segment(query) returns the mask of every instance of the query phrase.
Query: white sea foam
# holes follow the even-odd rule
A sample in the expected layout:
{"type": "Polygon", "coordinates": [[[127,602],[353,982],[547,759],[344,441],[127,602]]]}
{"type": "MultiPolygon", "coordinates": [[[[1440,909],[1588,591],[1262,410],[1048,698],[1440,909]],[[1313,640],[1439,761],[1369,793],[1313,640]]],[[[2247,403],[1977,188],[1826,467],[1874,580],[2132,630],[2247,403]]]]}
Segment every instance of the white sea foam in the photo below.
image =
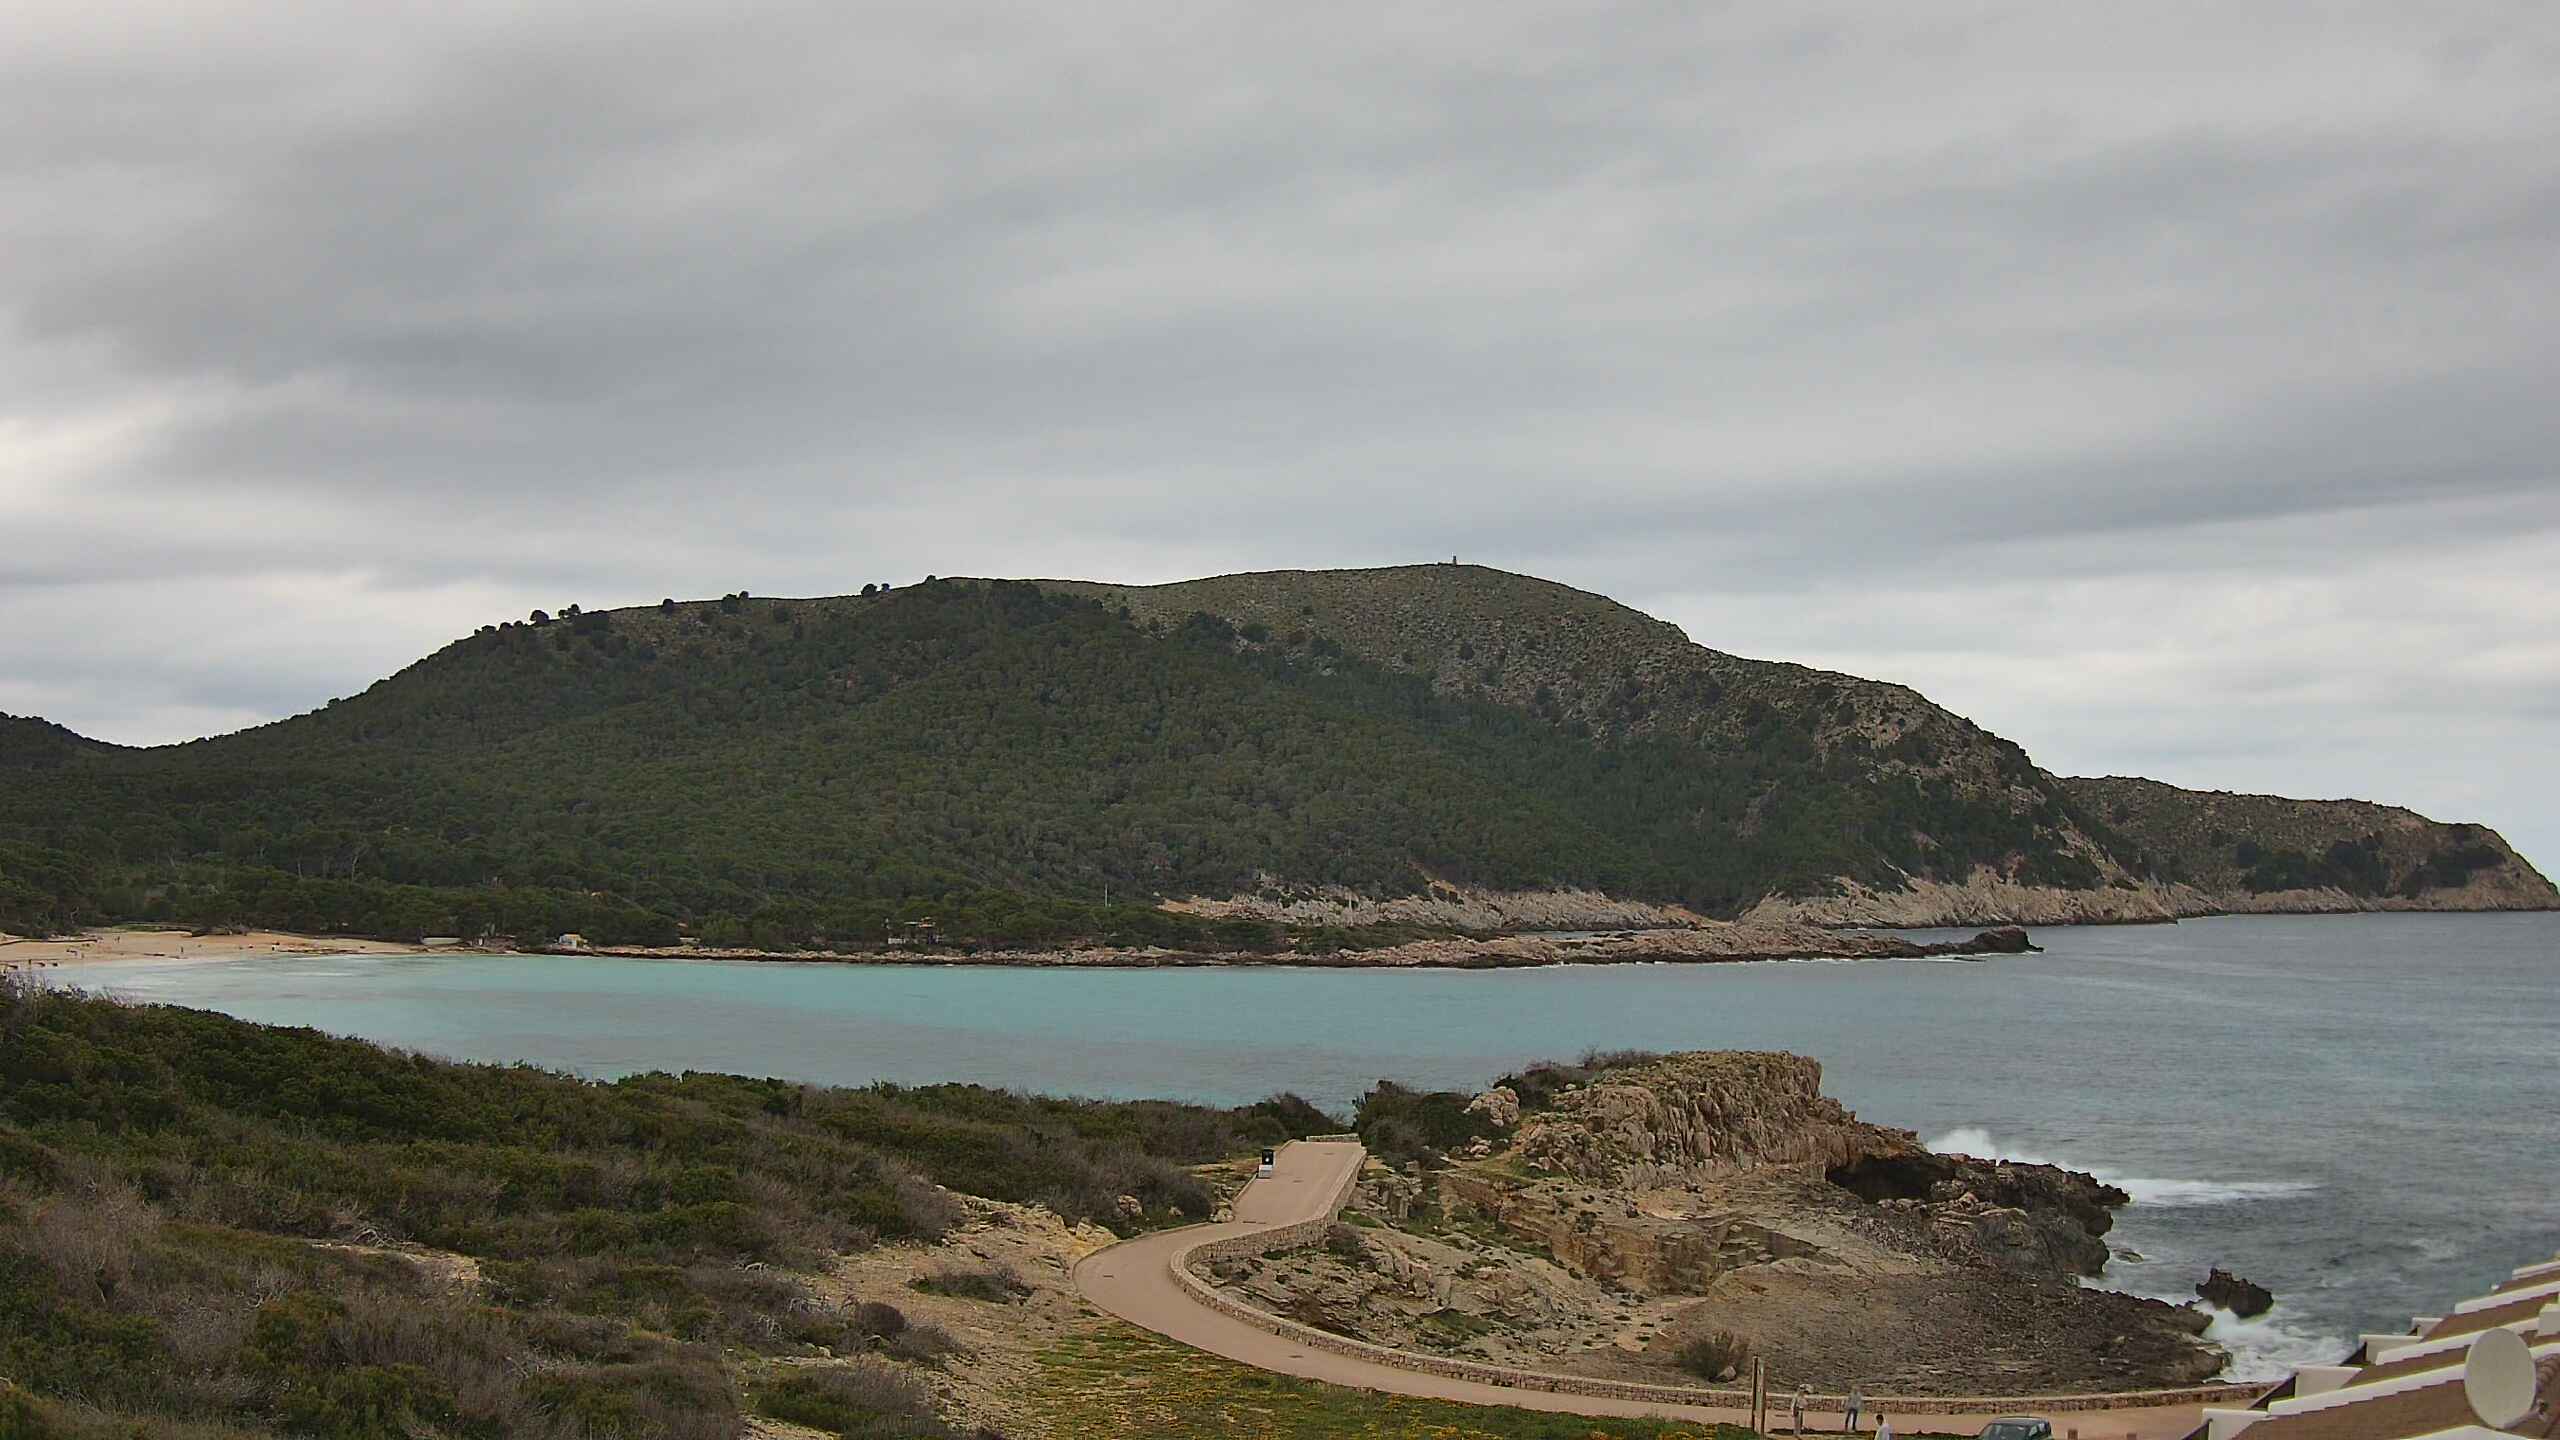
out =
{"type": "Polygon", "coordinates": [[[1930,1150],[2026,1164],[2047,1164],[2081,1171],[2126,1191],[2135,1204],[2166,1208],[2206,1206],[2291,1197],[2318,1189],[2317,1182],[2283,1180],[2263,1181],[2225,1181],[2131,1176],[2103,1167],[2084,1165],[2061,1157],[2040,1155],[2003,1144],[1981,1127],[1961,1127],[1927,1143],[1930,1150]]]}
{"type": "Polygon", "coordinates": [[[2354,1347],[2344,1338],[2291,1327],[2281,1305],[2255,1318],[2245,1319],[2217,1307],[2201,1306],[2212,1318],[2203,1338],[2225,1349],[2231,1356],[2224,1375],[2239,1382],[2281,1379],[2300,1365],[2337,1363],[2354,1347]]]}

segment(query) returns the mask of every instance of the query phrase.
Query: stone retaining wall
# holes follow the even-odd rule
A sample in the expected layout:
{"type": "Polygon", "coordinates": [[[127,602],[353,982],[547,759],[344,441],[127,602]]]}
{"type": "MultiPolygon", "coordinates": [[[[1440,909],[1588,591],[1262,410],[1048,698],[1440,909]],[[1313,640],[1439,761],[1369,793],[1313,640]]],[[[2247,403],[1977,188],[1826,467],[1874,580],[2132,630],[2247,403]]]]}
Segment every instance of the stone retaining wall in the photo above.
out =
{"type": "MultiPolygon", "coordinates": [[[[1310,1327],[1236,1300],[1193,1273],[1194,1264],[1265,1255],[1318,1245],[1352,1194],[1359,1177],[1356,1167],[1321,1216],[1304,1222],[1203,1241],[1173,1251],[1168,1259],[1175,1283],[1202,1306],[1289,1341],[1411,1372],[1526,1390],[1682,1406],[1748,1409],[1749,1390],[1657,1385],[1525,1370],[1478,1361],[1397,1350],[1310,1327]]],[[[2254,1401],[2265,1386],[2221,1384],[2168,1390],[2087,1394],[2004,1396],[1870,1396],[1868,1413],[1913,1414],[2075,1412],[2171,1405],[2244,1405],[2254,1401]]],[[[1844,1396],[1814,1395],[1812,1405],[1827,1412],[1842,1409],[1844,1396]]],[[[1792,1395],[1773,1391],[1768,1399],[1773,1411],[1784,1411],[1792,1395]]]]}

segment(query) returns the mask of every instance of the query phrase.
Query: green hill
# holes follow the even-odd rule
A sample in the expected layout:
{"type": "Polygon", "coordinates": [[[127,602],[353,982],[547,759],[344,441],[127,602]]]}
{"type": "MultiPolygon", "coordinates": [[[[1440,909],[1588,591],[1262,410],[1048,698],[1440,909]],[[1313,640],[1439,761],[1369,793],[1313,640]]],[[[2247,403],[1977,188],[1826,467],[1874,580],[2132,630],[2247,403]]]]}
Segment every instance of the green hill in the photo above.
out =
{"type": "Polygon", "coordinates": [[[233,735],[152,750],[98,745],[36,720],[0,722],[0,927],[150,917],[404,936],[580,932],[604,942],[859,946],[926,915],[957,940],[1041,944],[1090,939],[1248,949],[1282,942],[1270,924],[1168,914],[1158,900],[1306,891],[1396,897],[1443,885],[1495,891],[1574,889],[1728,915],[1781,899],[1997,878],[2044,892],[2159,894],[2180,861],[2009,744],[1901,687],[1720,654],[1605,598],[1473,566],[1233,576],[1162,587],[943,579],[876,595],[803,600],[733,597],[491,626],[326,709],[233,735]]]}

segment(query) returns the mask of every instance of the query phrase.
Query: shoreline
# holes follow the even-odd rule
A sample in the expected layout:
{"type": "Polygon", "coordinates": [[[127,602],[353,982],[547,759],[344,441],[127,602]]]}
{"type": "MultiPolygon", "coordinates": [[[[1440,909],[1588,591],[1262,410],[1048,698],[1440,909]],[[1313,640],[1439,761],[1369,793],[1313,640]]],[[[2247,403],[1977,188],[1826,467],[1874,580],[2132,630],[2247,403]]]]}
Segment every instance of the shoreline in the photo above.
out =
{"type": "Polygon", "coordinates": [[[1628,930],[1570,938],[1531,935],[1429,939],[1359,950],[1223,952],[1144,947],[1013,948],[777,951],[712,946],[440,945],[266,931],[200,935],[178,927],[102,927],[54,939],[0,938],[0,968],[82,968],[143,960],[189,964],[286,955],[534,954],[617,958],[836,964],[846,966],[1160,969],[1195,968],[1414,969],[1519,969],[1578,964],[1655,963],[1722,964],[1774,961],[1964,958],[2030,953],[2037,949],[2020,927],[1997,927],[1964,939],[1920,942],[1889,934],[1749,923],[1721,923],[1711,928],[1628,930]]]}
{"type": "Polygon", "coordinates": [[[1994,955],[2034,953],[2037,949],[2021,927],[1996,927],[1962,940],[1919,942],[1892,935],[1735,924],[1710,931],[1693,928],[1619,932],[1571,940],[1531,936],[1422,940],[1364,950],[1325,952],[1205,952],[1156,948],[1092,947],[1078,949],[867,952],[773,952],[703,947],[533,947],[541,953],[660,959],[771,961],[883,966],[1160,969],[1183,968],[1289,968],[1337,970],[1522,969],[1563,965],[1641,963],[1716,964],[1817,960],[1976,959],[1994,955]]]}
{"type": "Polygon", "coordinates": [[[199,934],[184,927],[106,926],[87,929],[74,936],[45,938],[0,936],[0,969],[84,968],[139,961],[176,962],[190,965],[275,955],[403,955],[455,953],[521,953],[480,947],[427,947],[416,943],[347,936],[321,936],[269,930],[199,934]]]}
{"type": "MultiPolygon", "coordinates": [[[[108,925],[54,938],[0,934],[0,971],[78,969],[143,961],[192,965],[273,956],[533,955],[697,961],[828,964],[852,967],[1102,969],[1502,970],[1621,964],[1728,964],[1936,959],[1979,961],[2002,955],[2040,953],[2023,926],[2001,923],[1949,941],[1911,941],[1894,932],[1908,930],[1963,931],[1975,926],[1732,921],[1607,931],[1560,940],[1542,932],[1422,940],[1368,949],[1325,952],[1227,952],[1121,947],[769,951],[742,947],[441,944],[268,930],[200,934],[180,925],[108,925]]],[[[2179,923],[2181,919],[2326,918],[2385,915],[2554,913],[2495,907],[2471,909],[2224,911],[2153,920],[2090,919],[2036,929],[2108,928],[2179,923]]]]}

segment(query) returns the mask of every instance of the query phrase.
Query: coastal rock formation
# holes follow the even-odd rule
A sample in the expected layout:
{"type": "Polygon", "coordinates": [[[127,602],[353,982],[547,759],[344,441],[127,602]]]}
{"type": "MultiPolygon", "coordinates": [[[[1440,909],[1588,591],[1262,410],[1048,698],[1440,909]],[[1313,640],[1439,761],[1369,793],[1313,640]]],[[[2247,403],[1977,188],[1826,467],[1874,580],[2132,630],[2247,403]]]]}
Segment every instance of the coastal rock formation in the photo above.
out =
{"type": "Polygon", "coordinates": [[[2196,1287],[2196,1294],[2210,1304],[2242,1318],[2253,1318],[2266,1313],[2274,1304],[2274,1298],[2268,1289],[2215,1266],[2211,1269],[2207,1278],[2196,1287]]]}
{"type": "Polygon", "coordinates": [[[1932,1152],[1914,1143],[1829,1169],[1828,1180],[1867,1199],[1925,1205],[1943,1217],[1961,1218],[1981,1236],[1987,1254],[2022,1268],[2058,1267],[2086,1277],[2101,1274],[2110,1254],[2102,1239],[2113,1226],[2113,1210],[2129,1202],[2128,1193],[2084,1173],[2049,1165],[2016,1163],[1932,1152]]]}
{"type": "Polygon", "coordinates": [[[1822,1092],[1822,1066],[1810,1058],[1778,1052],[1695,1052],[1612,1073],[1587,1086],[1561,1094],[1523,1130],[1514,1148],[1521,1163],[1599,1185],[1644,1187],[1682,1178],[1695,1170],[1809,1163],[1836,1168],[1917,1145],[1908,1134],[1864,1124],[1822,1092]]]}
{"type": "Polygon", "coordinates": [[[2129,1388],[2188,1384],[2216,1374],[2226,1357],[2201,1339],[2202,1312],[2079,1285],[2108,1262],[2104,1237],[2127,1194],[2077,1171],[1930,1152],[1911,1132],[1866,1123],[1824,1093],[1818,1061],[1775,1052],[1701,1052],[1529,1068],[1503,1085],[1522,1105],[1516,1130],[1464,1148],[1441,1168],[1371,1174],[1355,1196],[1363,1226],[1323,1252],[1240,1263],[1214,1278],[1267,1309],[1324,1315],[1332,1325],[1383,1343],[1620,1378],[1676,1381],[1679,1345],[1709,1329],[1741,1333],[1781,1376],[1829,1386],[1854,1378],[1927,1390],[2129,1388]]]}
{"type": "Polygon", "coordinates": [[[1964,948],[1944,950],[1937,953],[1976,955],[1993,954],[2019,954],[2035,952],[2040,948],[2032,944],[2026,930],[2019,926],[2009,925],[1986,930],[1965,942],[1955,942],[1964,948]]]}
{"type": "Polygon", "coordinates": [[[2036,949],[2023,929],[2005,925],[1962,940],[1921,942],[1892,934],[1839,930],[1807,922],[1704,922],[1677,929],[1623,931],[1570,937],[1518,935],[1483,938],[1437,938],[1362,950],[1296,958],[1299,962],[1347,967],[1412,968],[1513,968],[1582,963],[1663,962],[1705,963],[1813,959],[1895,959],[2028,953],[2036,949]]]}
{"type": "Polygon", "coordinates": [[[1644,1189],[1761,1167],[1805,1166],[1818,1170],[1828,1182],[1869,1202],[1893,1201],[1930,1212],[1936,1223],[1969,1231],[1983,1254],[2011,1268],[2095,1276],[2104,1270],[2113,1209],[2128,1202],[2127,1193],[2076,1171],[1932,1153],[1911,1132],[1867,1124],[1822,1092],[1822,1067],[1810,1058],[1775,1052],[1698,1052],[1609,1073],[1584,1088],[1566,1092],[1525,1125],[1513,1149],[1520,1165],[1597,1185],[1644,1189]]]}
{"type": "Polygon", "coordinates": [[[1956,927],[1998,924],[2158,923],[2218,914],[2343,914],[2379,911],[2487,911],[2560,909],[2560,891],[2492,829],[2472,824],[2438,822],[2400,807],[2351,800],[2317,801],[2184,790],[2145,779],[2063,779],[2066,792],[2139,838],[2155,872],[2119,876],[2098,887],[2056,887],[1980,866],[1962,879],[1911,876],[1892,886],[1843,880],[1834,895],[1766,897],[1743,914],[1746,921],[1833,926],[1956,927]]]}
{"type": "Polygon", "coordinates": [[[1408,1217],[1415,1202],[1422,1196],[1424,1186],[1419,1179],[1386,1169],[1371,1169],[1362,1176],[1356,1196],[1355,1207],[1384,1219],[1401,1222],[1408,1217]]]}
{"type": "Polygon", "coordinates": [[[1287,886],[1268,876],[1269,887],[1256,893],[1220,898],[1192,897],[1165,901],[1166,909],[1216,919],[1248,919],[1321,926],[1418,925],[1478,932],[1674,929],[1703,923],[1709,918],[1685,907],[1631,900],[1585,889],[1506,891],[1434,880],[1419,894],[1377,897],[1339,886],[1287,886]]]}

